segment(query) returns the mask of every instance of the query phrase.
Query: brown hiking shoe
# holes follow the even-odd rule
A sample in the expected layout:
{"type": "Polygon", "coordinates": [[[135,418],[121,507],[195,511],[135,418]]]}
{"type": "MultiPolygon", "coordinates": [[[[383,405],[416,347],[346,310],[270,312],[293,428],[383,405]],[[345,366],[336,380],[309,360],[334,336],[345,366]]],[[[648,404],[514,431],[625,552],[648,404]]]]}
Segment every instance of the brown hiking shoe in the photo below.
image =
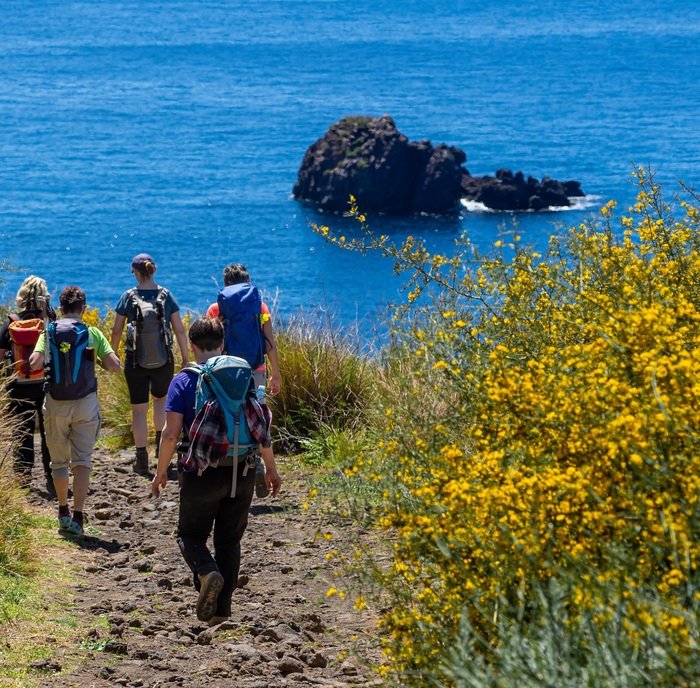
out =
{"type": "Polygon", "coordinates": [[[215,615],[217,604],[217,599],[224,583],[224,579],[220,572],[215,570],[206,574],[199,574],[200,587],[200,591],[196,609],[197,618],[201,621],[209,621],[215,615]]]}

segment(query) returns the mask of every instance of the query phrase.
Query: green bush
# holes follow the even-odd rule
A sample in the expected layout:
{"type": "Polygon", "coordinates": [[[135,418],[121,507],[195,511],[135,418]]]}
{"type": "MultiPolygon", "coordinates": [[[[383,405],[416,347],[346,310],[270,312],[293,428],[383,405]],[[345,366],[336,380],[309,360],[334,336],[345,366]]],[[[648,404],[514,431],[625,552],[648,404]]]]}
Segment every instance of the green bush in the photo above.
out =
{"type": "Polygon", "coordinates": [[[654,617],[660,618],[667,609],[657,594],[643,599],[639,591],[629,585],[615,590],[608,587],[597,606],[572,615],[569,602],[577,587],[576,579],[569,576],[552,578],[547,582],[534,581],[528,599],[510,600],[503,596],[499,599],[501,622],[496,624],[494,636],[487,638],[479,629],[494,623],[491,610],[480,609],[481,617],[476,624],[465,614],[453,646],[447,652],[442,670],[452,686],[459,688],[539,688],[544,685],[562,688],[625,688],[671,686],[690,688],[700,684],[700,602],[694,598],[683,613],[683,622],[689,632],[683,646],[679,648],[676,638],[658,625],[636,618],[635,610],[641,608],[651,609],[654,617]]]}
{"type": "MultiPolygon", "coordinates": [[[[618,613],[625,656],[635,662],[634,647],[658,648],[681,675],[696,676],[698,577],[700,557],[700,387],[697,374],[700,357],[700,200],[694,196],[674,207],[665,202],[652,176],[640,168],[638,201],[628,214],[616,219],[612,202],[601,208],[601,217],[571,228],[541,252],[525,248],[517,236],[483,256],[462,236],[452,256],[431,255],[425,246],[409,237],[401,247],[370,233],[356,206],[351,209],[367,234],[349,241],[320,226],[317,231],[338,246],[385,253],[409,276],[405,326],[394,333],[400,344],[390,359],[392,386],[385,389],[374,430],[379,451],[363,453],[356,461],[357,480],[374,481],[385,497],[377,524],[391,547],[392,562],[377,577],[388,672],[405,686],[468,685],[468,665],[488,667],[493,685],[509,685],[504,661],[516,658],[517,637],[531,638],[533,653],[545,639],[538,635],[552,606],[540,604],[538,593],[559,579],[567,614],[562,633],[590,622],[599,638],[613,637],[609,615],[618,613]],[[460,642],[466,650],[460,666],[451,652],[460,642]],[[483,640],[477,644],[464,641],[466,629],[483,640]]],[[[640,656],[627,677],[648,671],[666,681],[662,669],[640,656]]],[[[532,660],[523,647],[519,670],[527,677],[532,660]]],[[[567,635],[571,648],[587,640],[567,635]]],[[[601,659],[582,653],[581,662],[601,659]]]]}

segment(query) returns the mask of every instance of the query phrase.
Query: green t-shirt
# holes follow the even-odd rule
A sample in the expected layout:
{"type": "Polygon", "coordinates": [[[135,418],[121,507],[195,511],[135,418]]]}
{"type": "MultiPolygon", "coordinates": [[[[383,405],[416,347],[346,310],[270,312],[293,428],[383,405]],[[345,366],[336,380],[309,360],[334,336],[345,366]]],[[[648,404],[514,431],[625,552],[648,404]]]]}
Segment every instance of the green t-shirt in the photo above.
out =
{"type": "MultiPolygon", "coordinates": [[[[109,342],[101,331],[96,326],[88,326],[89,336],[89,346],[94,349],[96,359],[102,360],[107,355],[114,352],[109,342]]],[[[33,351],[44,354],[45,352],[45,341],[46,337],[40,337],[33,351]]]]}

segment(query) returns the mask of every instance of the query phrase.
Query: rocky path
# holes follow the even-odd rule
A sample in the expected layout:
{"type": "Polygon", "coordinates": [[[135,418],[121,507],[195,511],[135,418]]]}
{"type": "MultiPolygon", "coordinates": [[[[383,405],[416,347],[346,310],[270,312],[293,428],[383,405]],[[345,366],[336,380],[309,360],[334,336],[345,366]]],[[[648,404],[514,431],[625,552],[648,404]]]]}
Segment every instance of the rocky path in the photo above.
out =
{"type": "MultiPolygon", "coordinates": [[[[351,600],[325,596],[328,588],[339,586],[334,576],[332,551],[359,535],[338,531],[317,512],[302,508],[308,490],[303,477],[282,460],[279,466],[285,482],[279,498],[254,499],[249,526],[244,541],[239,589],[235,590],[233,617],[214,629],[197,620],[194,609],[197,597],[190,574],[174,541],[177,513],[177,483],[169,483],[161,500],[150,497],[149,482],[130,471],[131,453],[114,454],[96,451],[92,488],[86,508],[89,519],[85,540],[73,546],[78,575],[72,591],[72,613],[88,623],[88,634],[60,640],[55,661],[47,663],[42,687],[113,688],[117,686],[152,688],[159,686],[267,688],[302,685],[335,686],[380,685],[371,670],[379,661],[372,616],[353,610],[351,600]]],[[[37,484],[31,498],[39,508],[49,508],[37,484]]]]}

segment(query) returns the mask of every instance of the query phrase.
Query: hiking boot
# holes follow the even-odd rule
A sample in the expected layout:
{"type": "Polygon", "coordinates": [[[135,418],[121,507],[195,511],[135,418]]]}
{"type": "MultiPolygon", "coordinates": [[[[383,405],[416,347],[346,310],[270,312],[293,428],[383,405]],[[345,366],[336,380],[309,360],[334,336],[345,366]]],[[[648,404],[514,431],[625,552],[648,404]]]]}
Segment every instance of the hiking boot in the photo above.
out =
{"type": "Polygon", "coordinates": [[[220,572],[215,570],[206,574],[199,574],[200,590],[196,608],[197,618],[201,621],[207,622],[214,617],[216,610],[218,596],[224,584],[224,579],[220,572]]]}
{"type": "Polygon", "coordinates": [[[230,616],[223,616],[215,615],[209,619],[207,623],[209,627],[214,627],[219,625],[230,620],[230,616]]]}
{"type": "Polygon", "coordinates": [[[260,456],[256,456],[255,467],[255,493],[258,498],[263,498],[269,495],[269,490],[265,480],[265,466],[260,456]]]}
{"type": "Polygon", "coordinates": [[[136,449],[135,460],[132,467],[135,473],[144,476],[149,476],[149,459],[147,450],[143,449],[136,449]]]}

